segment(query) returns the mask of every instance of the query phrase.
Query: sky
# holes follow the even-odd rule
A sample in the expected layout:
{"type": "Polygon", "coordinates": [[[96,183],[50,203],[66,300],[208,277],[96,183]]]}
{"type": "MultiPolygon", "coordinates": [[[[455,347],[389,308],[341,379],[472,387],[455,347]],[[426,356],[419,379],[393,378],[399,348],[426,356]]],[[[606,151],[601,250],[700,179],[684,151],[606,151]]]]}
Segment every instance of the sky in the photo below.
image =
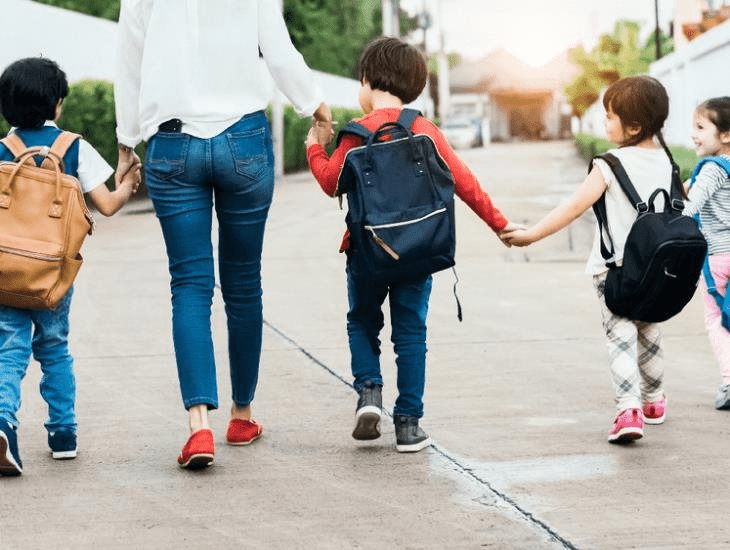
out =
{"type": "MultiPolygon", "coordinates": [[[[569,48],[579,44],[591,47],[599,35],[611,31],[616,20],[629,19],[641,23],[644,29],[643,36],[647,36],[654,28],[654,0],[401,0],[402,7],[412,13],[418,12],[423,4],[427,5],[432,13],[438,14],[438,4],[441,3],[446,51],[460,52],[465,58],[478,59],[498,48],[504,48],[529,64],[536,66],[542,65],[569,48]]],[[[659,0],[660,22],[666,32],[673,15],[675,0],[659,0]]],[[[429,32],[429,50],[438,48],[438,17],[434,17],[435,25],[429,32]]]]}

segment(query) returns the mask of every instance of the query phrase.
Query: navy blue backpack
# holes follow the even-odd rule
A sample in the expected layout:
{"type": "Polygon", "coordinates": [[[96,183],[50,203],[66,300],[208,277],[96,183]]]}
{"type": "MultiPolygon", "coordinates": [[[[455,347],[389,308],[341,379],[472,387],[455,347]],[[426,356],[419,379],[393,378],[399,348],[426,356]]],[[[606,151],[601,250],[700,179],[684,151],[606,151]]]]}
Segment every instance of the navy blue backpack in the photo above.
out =
{"type": "MultiPolygon", "coordinates": [[[[730,331],[730,292],[726,291],[725,297],[716,289],[716,284],[709,265],[709,257],[706,257],[703,267],[703,272],[708,290],[709,294],[714,298],[721,311],[721,323],[724,328],[730,331]]],[[[696,178],[704,164],[711,162],[720,166],[730,178],[730,163],[724,157],[717,157],[708,157],[702,160],[695,168],[692,175],[690,186],[694,184],[696,178]]],[[[701,221],[698,213],[694,217],[701,228],[701,221]]]]}
{"type": "Polygon", "coordinates": [[[338,144],[344,135],[351,134],[363,139],[364,144],[348,151],[343,169],[338,180],[336,195],[346,194],[348,203],[346,219],[351,241],[351,265],[355,271],[375,281],[391,283],[420,277],[455,266],[454,182],[451,172],[429,136],[412,134],[411,127],[420,113],[411,109],[403,109],[398,121],[385,123],[374,132],[355,122],[348,123],[338,135],[338,144]]]}

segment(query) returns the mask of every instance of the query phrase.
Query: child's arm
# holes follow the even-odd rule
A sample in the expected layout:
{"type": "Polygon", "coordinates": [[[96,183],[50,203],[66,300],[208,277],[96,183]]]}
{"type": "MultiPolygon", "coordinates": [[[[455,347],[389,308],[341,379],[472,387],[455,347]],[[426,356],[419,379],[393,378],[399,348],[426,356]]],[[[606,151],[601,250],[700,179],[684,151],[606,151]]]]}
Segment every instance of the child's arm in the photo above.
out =
{"type": "Polygon", "coordinates": [[[95,207],[101,214],[108,217],[113,215],[118,211],[127,203],[132,194],[136,193],[139,185],[140,173],[140,166],[138,163],[124,175],[114,191],[110,191],[105,184],[99,185],[89,192],[88,196],[95,207]]]}
{"type": "Polygon", "coordinates": [[[307,159],[312,173],[322,189],[327,195],[333,197],[335,194],[339,177],[345,162],[346,155],[349,150],[360,145],[359,139],[352,135],[345,135],[339,145],[335,150],[330,158],[323,147],[331,140],[331,127],[328,131],[325,127],[315,126],[310,129],[306,140],[307,154],[307,159]]]}
{"type": "Polygon", "coordinates": [[[511,226],[508,220],[493,203],[490,197],[481,186],[477,178],[451,147],[441,132],[430,121],[426,121],[431,127],[427,132],[429,136],[433,137],[439,154],[446,163],[453,176],[456,195],[468,205],[496,234],[508,229],[513,229],[517,226],[511,226]]]}
{"type": "Polygon", "coordinates": [[[580,186],[566,202],[558,206],[531,228],[506,231],[499,236],[506,244],[523,247],[542,239],[562,229],[579,217],[599,199],[607,188],[607,184],[600,170],[595,167],[580,186]]]}
{"type": "Polygon", "coordinates": [[[692,216],[699,213],[706,203],[727,180],[727,177],[723,169],[714,163],[706,163],[701,169],[694,182],[691,189],[688,190],[688,198],[685,202],[684,215],[692,216]]]}

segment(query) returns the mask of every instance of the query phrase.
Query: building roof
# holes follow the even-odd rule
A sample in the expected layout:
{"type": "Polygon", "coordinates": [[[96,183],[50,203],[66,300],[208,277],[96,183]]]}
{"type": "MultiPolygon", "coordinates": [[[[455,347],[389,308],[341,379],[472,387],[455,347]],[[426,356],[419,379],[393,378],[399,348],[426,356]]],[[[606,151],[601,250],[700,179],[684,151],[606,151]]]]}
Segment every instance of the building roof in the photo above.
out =
{"type": "Polygon", "coordinates": [[[485,91],[493,95],[501,93],[514,92],[530,93],[535,92],[560,91],[578,75],[579,70],[569,59],[567,51],[540,67],[531,67],[510,53],[502,49],[497,49],[481,60],[465,62],[453,68],[450,72],[450,82],[452,91],[459,92],[485,91]]]}

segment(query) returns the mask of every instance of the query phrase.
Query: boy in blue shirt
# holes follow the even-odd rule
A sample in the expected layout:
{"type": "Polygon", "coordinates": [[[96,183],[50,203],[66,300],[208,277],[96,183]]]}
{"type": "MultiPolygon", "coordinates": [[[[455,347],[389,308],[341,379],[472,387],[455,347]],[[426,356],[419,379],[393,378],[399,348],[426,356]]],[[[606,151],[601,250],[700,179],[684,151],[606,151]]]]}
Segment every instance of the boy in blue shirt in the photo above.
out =
{"type": "MultiPolygon", "coordinates": [[[[68,350],[69,314],[73,286],[54,310],[31,310],[0,306],[0,475],[21,475],[22,463],[17,445],[18,411],[21,402],[20,389],[31,355],[40,363],[43,374],[40,385],[41,395],[48,405],[49,416],[45,424],[48,434],[48,443],[54,459],[76,458],[77,451],[75,405],[75,379],[73,371],[73,359],[68,350]]],[[[27,58],[11,63],[0,76],[0,113],[13,127],[10,133],[20,138],[26,147],[50,146],[62,132],[55,124],[61,113],[62,103],[69,90],[66,75],[55,62],[44,58],[27,58]]],[[[104,183],[115,172],[94,148],[82,139],[77,139],[69,148],[63,158],[65,173],[74,176],[97,210],[107,217],[116,213],[137,189],[141,178],[138,164],[129,170],[115,190],[110,192],[104,183]]],[[[4,144],[0,142],[0,161],[12,161],[16,155],[4,144]]]]}

